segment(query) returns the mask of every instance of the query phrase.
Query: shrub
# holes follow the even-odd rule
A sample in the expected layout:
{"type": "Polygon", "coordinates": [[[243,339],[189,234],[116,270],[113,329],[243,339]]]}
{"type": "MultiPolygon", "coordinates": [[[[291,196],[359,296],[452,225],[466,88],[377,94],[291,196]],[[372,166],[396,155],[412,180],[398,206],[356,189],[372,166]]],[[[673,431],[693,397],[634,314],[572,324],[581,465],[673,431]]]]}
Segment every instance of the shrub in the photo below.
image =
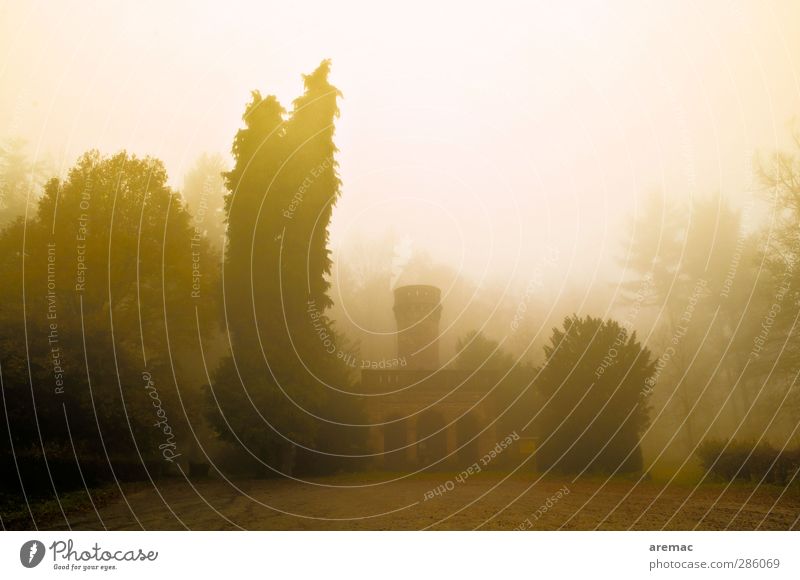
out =
{"type": "Polygon", "coordinates": [[[800,466],[800,449],[786,449],[781,451],[770,444],[762,442],[757,444],[752,441],[705,440],[699,447],[696,454],[706,472],[718,479],[725,481],[739,480],[761,482],[785,486],[794,480],[800,466]]]}

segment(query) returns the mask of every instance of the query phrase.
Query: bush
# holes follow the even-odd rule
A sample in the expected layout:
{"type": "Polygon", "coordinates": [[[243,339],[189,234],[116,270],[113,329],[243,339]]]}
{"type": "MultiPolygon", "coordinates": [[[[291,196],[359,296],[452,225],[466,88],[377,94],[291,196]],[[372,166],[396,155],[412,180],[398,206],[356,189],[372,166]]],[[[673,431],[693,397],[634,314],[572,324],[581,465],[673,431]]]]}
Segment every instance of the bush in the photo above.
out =
{"type": "Polygon", "coordinates": [[[567,473],[636,473],[642,470],[642,458],[639,438],[649,423],[647,399],[650,393],[647,387],[655,369],[655,363],[649,351],[625,327],[614,321],[574,315],[564,320],[563,329],[554,329],[549,344],[545,348],[546,362],[535,384],[542,406],[537,421],[533,423],[535,433],[541,443],[536,452],[537,470],[567,473]]]}
{"type": "Polygon", "coordinates": [[[733,441],[707,440],[701,444],[696,453],[704,469],[713,476],[724,481],[743,480],[782,485],[786,485],[794,480],[800,466],[800,449],[787,449],[782,451],[767,443],[757,443],[750,441],[733,441]]]}

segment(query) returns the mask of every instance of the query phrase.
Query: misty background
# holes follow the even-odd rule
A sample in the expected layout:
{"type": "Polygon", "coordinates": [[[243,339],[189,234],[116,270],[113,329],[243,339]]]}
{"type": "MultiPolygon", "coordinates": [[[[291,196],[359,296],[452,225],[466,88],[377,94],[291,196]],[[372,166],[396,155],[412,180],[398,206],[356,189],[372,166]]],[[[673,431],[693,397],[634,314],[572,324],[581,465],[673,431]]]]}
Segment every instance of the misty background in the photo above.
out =
{"type": "Polygon", "coordinates": [[[201,153],[218,153],[229,159],[229,142],[251,89],[262,85],[285,101],[301,89],[296,71],[313,69],[322,57],[333,59],[332,82],[345,92],[336,133],[344,192],[331,225],[332,244],[338,255],[358,240],[381,239],[387,231],[411,235],[414,247],[480,284],[488,277],[500,284],[525,285],[528,266],[546,243],[558,247],[562,256],[547,281],[567,278],[592,294],[619,277],[609,269],[619,250],[618,232],[623,219],[640,211],[643,197],[654,190],[683,202],[719,192],[738,204],[752,187],[752,155],[788,145],[787,123],[797,114],[799,39],[787,27],[800,19],[800,8],[793,2],[725,1],[702,3],[621,2],[509,3],[488,7],[482,3],[411,3],[392,11],[365,3],[305,2],[302,11],[288,5],[255,6],[248,3],[83,2],[64,4],[4,2],[0,11],[0,130],[4,138],[23,137],[32,160],[62,175],[81,153],[93,147],[107,154],[122,149],[163,159],[172,185],[178,187],[201,153]]]}
{"type": "MultiPolygon", "coordinates": [[[[443,291],[442,362],[453,364],[458,339],[477,329],[521,361],[539,365],[551,328],[571,313],[626,319],[659,357],[694,289],[674,287],[669,280],[705,275],[713,261],[713,282],[722,286],[740,239],[748,238],[753,257],[765,249],[782,210],[769,197],[770,154],[793,148],[793,119],[800,111],[800,39],[788,26],[800,20],[800,5],[793,2],[627,2],[548,3],[410,3],[392,13],[367,3],[306,2],[302,12],[288,5],[255,6],[241,3],[3,3],[0,12],[0,124],[6,167],[27,166],[21,178],[30,213],[47,177],[64,176],[82,153],[95,148],[105,155],[121,150],[163,159],[169,185],[180,191],[191,212],[206,211],[209,244],[223,250],[225,187],[218,173],[231,167],[230,143],[253,87],[264,87],[286,104],[303,89],[298,71],[312,71],[322,58],[332,59],[331,82],[344,93],[336,126],[341,195],[330,223],[332,320],[361,360],[391,358],[395,349],[392,289],[400,284],[438,285],[443,291]],[[643,306],[633,306],[648,263],[661,263],[663,275],[643,306]]],[[[727,400],[723,385],[697,396],[705,378],[697,376],[684,398],[662,396],[654,421],[658,450],[677,431],[678,458],[698,444],[712,412],[722,399],[724,413],[714,429],[721,438],[739,424],[758,392],[727,400]],[[695,428],[677,418],[697,416],[695,428]]],[[[737,320],[753,304],[747,296],[730,306],[731,322],[706,360],[734,362],[726,347],[737,320]]],[[[672,370],[675,384],[693,363],[687,359],[672,370]]],[[[765,279],[764,300],[768,309],[775,281],[765,279]]],[[[5,212],[3,221],[27,211],[24,203],[5,212]]],[[[779,432],[795,437],[791,416],[779,432]]],[[[763,280],[764,270],[752,265],[752,280],[763,280]]],[[[763,433],[763,421],[750,432],[763,433]]]]}

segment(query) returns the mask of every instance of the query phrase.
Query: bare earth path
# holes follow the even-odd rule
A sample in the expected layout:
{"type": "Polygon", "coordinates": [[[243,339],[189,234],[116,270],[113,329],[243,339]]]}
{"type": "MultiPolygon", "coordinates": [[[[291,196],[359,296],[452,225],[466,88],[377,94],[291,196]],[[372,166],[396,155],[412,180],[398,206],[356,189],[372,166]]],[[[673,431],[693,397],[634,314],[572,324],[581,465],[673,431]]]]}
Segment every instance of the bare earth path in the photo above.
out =
{"type": "MultiPolygon", "coordinates": [[[[127,503],[117,496],[98,507],[101,522],[93,510],[66,511],[72,529],[201,529],[205,530],[228,529],[366,529],[389,530],[448,529],[570,529],[576,530],[607,529],[800,529],[800,493],[796,487],[788,489],[750,484],[734,484],[726,491],[724,485],[713,484],[700,487],[649,482],[614,480],[603,486],[604,479],[581,480],[573,484],[570,479],[545,478],[528,491],[535,475],[512,476],[502,483],[503,474],[479,474],[458,484],[451,474],[437,473],[385,483],[399,474],[352,475],[314,479],[311,484],[284,480],[239,480],[231,484],[214,478],[190,483],[177,479],[158,482],[161,499],[153,486],[137,485],[126,489],[127,503]],[[435,496],[429,492],[442,484],[445,491],[435,496]]],[[[38,523],[41,529],[66,529],[63,519],[38,523]]]]}

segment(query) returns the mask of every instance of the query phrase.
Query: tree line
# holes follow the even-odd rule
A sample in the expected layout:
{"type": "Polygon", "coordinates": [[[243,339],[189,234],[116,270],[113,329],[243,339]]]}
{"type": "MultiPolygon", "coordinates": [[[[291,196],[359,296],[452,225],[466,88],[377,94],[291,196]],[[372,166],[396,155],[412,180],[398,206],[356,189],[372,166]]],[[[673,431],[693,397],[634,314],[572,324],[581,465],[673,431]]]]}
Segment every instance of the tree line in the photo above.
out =
{"type": "Polygon", "coordinates": [[[352,403],[350,369],[326,353],[312,327],[308,304],[315,304],[320,315],[313,323],[337,334],[327,315],[330,259],[327,247],[331,211],[340,193],[334,136],[340,92],[328,82],[329,61],[304,78],[305,90],[287,112],[275,98],[254,92],[232,146],[234,165],[228,172],[220,157],[204,156],[186,177],[183,195],[171,187],[162,161],[123,152],[108,156],[92,150],[81,156],[65,177],[44,181],[39,198],[28,203],[35,185],[16,148],[4,160],[4,226],[0,235],[0,365],[3,417],[8,427],[2,431],[3,491],[14,496],[48,494],[111,480],[150,479],[208,464],[226,441],[240,451],[232,470],[243,467],[270,473],[292,468],[309,473],[349,468],[347,456],[357,452],[365,439],[358,404],[352,403]]]}
{"type": "MultiPolygon", "coordinates": [[[[205,156],[187,175],[182,193],[171,187],[162,161],[122,152],[106,156],[90,150],[63,177],[46,180],[25,161],[18,143],[2,150],[3,214],[0,235],[0,402],[6,427],[2,432],[3,493],[14,497],[43,494],[115,480],[150,479],[212,463],[215,469],[265,474],[318,474],[368,466],[368,426],[354,371],[341,357],[331,355],[322,334],[345,350],[359,348],[334,320],[328,228],[341,189],[334,132],[341,93],[329,81],[329,61],[304,77],[304,91],[286,110],[276,97],[253,92],[232,145],[232,168],[219,157],[205,156]],[[40,182],[41,196],[29,202],[40,182]]],[[[618,319],[573,314],[552,330],[539,359],[522,356],[477,331],[464,333],[456,343],[455,368],[490,368],[505,373],[499,393],[503,432],[530,432],[539,440],[535,461],[540,469],[574,472],[633,472],[643,469],[643,447],[669,451],[681,461],[712,447],[719,457],[726,444],[701,443],[717,438],[796,446],[800,408],[794,372],[800,351],[794,328],[800,302],[800,273],[794,260],[800,245],[800,162],[795,154],[779,154],[760,164],[759,179],[774,205],[775,219],[762,228],[744,229],[741,214],[718,195],[697,201],[687,210],[654,195],[625,238],[620,260],[629,274],[618,319]]],[[[368,273],[346,291],[367,309],[368,289],[387,284],[392,272],[382,270],[377,278],[368,273]]],[[[522,332],[504,344],[520,344],[522,332]]]]}

